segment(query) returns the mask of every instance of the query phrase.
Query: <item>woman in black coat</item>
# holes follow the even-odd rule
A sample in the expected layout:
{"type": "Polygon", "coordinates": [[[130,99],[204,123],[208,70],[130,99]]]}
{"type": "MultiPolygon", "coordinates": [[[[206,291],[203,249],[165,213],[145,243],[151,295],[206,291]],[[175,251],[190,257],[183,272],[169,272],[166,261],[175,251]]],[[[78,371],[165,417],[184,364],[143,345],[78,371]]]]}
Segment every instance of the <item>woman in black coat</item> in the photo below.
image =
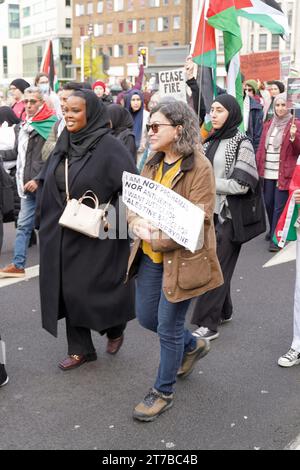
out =
{"type": "Polygon", "coordinates": [[[132,156],[135,164],[137,160],[137,152],[135,140],[135,136],[133,131],[134,123],[133,119],[129,111],[123,107],[117,104],[111,104],[107,109],[111,125],[111,129],[112,135],[122,142],[126,147],[129,151],[132,156]]]}
{"type": "Polygon", "coordinates": [[[68,348],[69,357],[59,364],[60,369],[68,370],[79,366],[85,362],[96,360],[97,356],[91,337],[90,329],[108,335],[107,352],[114,354],[121,347],[127,322],[134,318],[134,297],[133,286],[125,286],[124,282],[130,247],[128,238],[122,239],[112,237],[104,239],[93,239],[72,230],[60,227],[59,220],[66,205],[65,161],[68,156],[69,188],[71,198],[79,199],[87,190],[94,191],[102,205],[113,199],[113,204],[117,205],[118,197],[122,189],[122,175],[124,171],[136,173],[135,165],[129,153],[110,133],[108,115],[105,106],[92,91],[82,90],[74,93],[68,100],[65,113],[66,127],[58,141],[57,145],[49,160],[42,176],[42,188],[40,204],[40,284],[43,327],[53,335],[57,337],[57,320],[66,317],[68,348]]]}

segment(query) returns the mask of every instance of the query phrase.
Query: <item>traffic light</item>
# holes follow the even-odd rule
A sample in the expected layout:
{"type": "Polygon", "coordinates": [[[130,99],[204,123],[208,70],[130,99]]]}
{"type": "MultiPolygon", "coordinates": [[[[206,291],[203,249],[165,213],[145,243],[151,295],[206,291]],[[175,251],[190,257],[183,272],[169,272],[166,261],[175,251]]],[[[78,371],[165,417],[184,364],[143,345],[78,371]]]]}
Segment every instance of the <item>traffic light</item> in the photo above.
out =
{"type": "Polygon", "coordinates": [[[138,55],[140,60],[140,64],[142,64],[146,69],[148,66],[148,47],[139,47],[138,51],[138,55]]]}

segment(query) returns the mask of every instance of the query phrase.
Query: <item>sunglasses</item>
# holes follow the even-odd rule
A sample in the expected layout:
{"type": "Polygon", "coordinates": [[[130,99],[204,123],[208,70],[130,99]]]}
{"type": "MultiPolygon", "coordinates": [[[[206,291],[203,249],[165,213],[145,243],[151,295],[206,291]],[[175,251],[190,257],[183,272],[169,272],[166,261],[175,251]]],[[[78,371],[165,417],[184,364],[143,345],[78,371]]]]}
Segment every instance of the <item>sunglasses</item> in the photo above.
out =
{"type": "Polygon", "coordinates": [[[148,134],[150,130],[151,129],[154,134],[157,134],[159,130],[160,126],[164,126],[177,127],[171,124],[158,123],[154,123],[152,124],[147,124],[146,127],[148,134]]]}
{"type": "Polygon", "coordinates": [[[39,100],[29,99],[31,100],[26,99],[22,101],[27,105],[29,102],[31,105],[35,105],[39,100]]]}
{"type": "Polygon", "coordinates": [[[245,88],[245,90],[250,92],[254,92],[255,91],[251,88],[245,88]]]}

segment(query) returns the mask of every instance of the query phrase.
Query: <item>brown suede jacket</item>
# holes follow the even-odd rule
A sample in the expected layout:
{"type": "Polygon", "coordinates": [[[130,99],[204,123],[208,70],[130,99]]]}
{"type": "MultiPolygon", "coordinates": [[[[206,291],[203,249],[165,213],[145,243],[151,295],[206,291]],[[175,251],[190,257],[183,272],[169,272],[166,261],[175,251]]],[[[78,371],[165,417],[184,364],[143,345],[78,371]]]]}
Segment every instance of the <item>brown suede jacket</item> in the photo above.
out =
{"type": "MultiPolygon", "coordinates": [[[[151,242],[153,251],[163,253],[163,291],[168,301],[175,303],[196,297],[223,284],[223,278],[216,252],[216,240],[213,219],[215,204],[215,183],[213,171],[211,164],[202,154],[196,152],[182,161],[181,168],[173,180],[171,189],[194,204],[203,207],[205,212],[204,235],[204,244],[202,249],[193,253],[183,247],[172,240],[165,237],[156,237],[151,242]]],[[[145,164],[142,176],[150,179],[154,179],[160,163],[164,156],[164,153],[158,153],[145,164]]],[[[132,277],[136,272],[141,243],[141,239],[137,239],[134,244],[129,261],[127,278],[132,277]]],[[[140,216],[130,211],[128,218],[130,230],[140,216]]]]}

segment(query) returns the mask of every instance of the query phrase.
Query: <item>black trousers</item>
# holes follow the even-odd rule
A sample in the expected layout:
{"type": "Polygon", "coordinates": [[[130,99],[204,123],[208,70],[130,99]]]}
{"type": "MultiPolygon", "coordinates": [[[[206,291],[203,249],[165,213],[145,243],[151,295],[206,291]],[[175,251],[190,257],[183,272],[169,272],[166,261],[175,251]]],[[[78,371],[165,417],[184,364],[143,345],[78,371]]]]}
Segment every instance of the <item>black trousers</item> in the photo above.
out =
{"type": "Polygon", "coordinates": [[[0,211],[0,255],[1,253],[3,241],[3,216],[1,210],[0,211]]]}
{"type": "MultiPolygon", "coordinates": [[[[74,327],[70,325],[68,318],[66,318],[66,327],[68,347],[68,355],[85,355],[95,353],[95,348],[93,343],[90,329],[79,327],[74,327]]],[[[108,339],[115,339],[120,337],[124,332],[126,328],[127,324],[123,324],[115,327],[110,328],[103,332],[100,332],[100,334],[107,334],[108,339]]]]}
{"type": "Polygon", "coordinates": [[[213,331],[217,331],[219,323],[221,318],[228,318],[232,315],[233,307],[231,297],[231,281],[242,246],[231,241],[233,233],[232,221],[228,219],[222,224],[219,223],[217,216],[215,216],[215,226],[217,242],[217,253],[224,279],[224,284],[221,286],[206,293],[198,298],[194,307],[191,323],[200,326],[206,327],[213,331]]]}

